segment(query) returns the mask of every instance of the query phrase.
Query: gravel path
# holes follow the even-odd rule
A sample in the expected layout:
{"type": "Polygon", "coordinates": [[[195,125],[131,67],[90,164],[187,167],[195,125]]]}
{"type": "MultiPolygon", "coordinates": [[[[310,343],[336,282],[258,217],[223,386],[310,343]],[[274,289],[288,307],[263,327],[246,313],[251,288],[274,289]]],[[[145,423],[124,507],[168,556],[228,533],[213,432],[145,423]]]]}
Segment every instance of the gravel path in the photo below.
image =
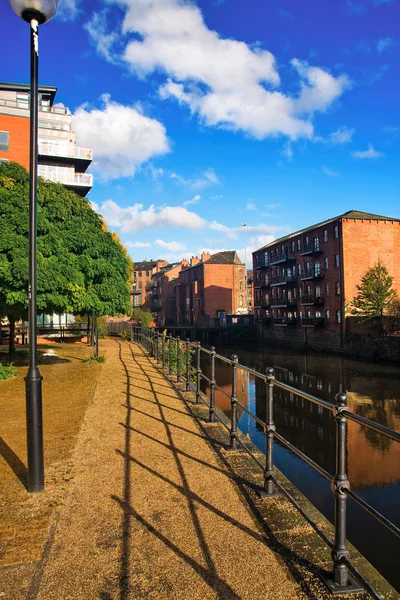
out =
{"type": "Polygon", "coordinates": [[[306,598],[280,558],[267,546],[263,536],[234,484],[222,467],[216,455],[183,402],[171,385],[136,345],[107,339],[100,350],[108,355],[102,370],[93,403],[88,409],[75,451],[72,485],[64,507],[60,510],[53,540],[31,587],[31,597],[43,600],[129,600],[133,599],[182,600],[253,600],[306,598]]]}

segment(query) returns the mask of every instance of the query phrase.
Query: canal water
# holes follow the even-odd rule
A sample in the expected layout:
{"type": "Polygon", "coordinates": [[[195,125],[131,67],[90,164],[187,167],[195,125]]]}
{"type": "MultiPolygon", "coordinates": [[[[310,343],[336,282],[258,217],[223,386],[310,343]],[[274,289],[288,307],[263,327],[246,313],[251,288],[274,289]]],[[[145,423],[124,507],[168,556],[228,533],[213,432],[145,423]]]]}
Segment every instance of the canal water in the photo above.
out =
{"type": "MultiPolygon", "coordinates": [[[[400,432],[400,368],[393,365],[382,365],[333,356],[294,352],[290,350],[265,348],[252,350],[220,346],[216,352],[227,357],[237,354],[241,364],[263,373],[267,367],[274,367],[276,379],[333,403],[335,394],[340,391],[347,392],[349,408],[356,413],[400,432]]],[[[400,527],[400,444],[350,421],[348,427],[347,470],[352,490],[357,492],[362,498],[395,524],[400,527]]],[[[319,406],[275,388],[274,419],[277,431],[331,474],[335,474],[335,425],[332,413],[319,406]]],[[[348,538],[355,546],[396,589],[400,591],[400,570],[398,566],[400,551],[400,540],[378,523],[348,498],[348,538]]],[[[333,522],[333,495],[328,482],[289,450],[275,442],[274,451],[274,463],[329,520],[333,522]]],[[[242,370],[237,371],[238,402],[265,421],[265,383],[242,370]]],[[[216,391],[216,403],[226,413],[230,414],[230,406],[231,372],[230,366],[216,360],[216,382],[226,392],[216,391]]],[[[260,450],[265,451],[265,436],[260,426],[242,410],[240,414],[239,426],[260,450]]],[[[202,370],[209,377],[209,357],[203,354],[202,370]]]]}

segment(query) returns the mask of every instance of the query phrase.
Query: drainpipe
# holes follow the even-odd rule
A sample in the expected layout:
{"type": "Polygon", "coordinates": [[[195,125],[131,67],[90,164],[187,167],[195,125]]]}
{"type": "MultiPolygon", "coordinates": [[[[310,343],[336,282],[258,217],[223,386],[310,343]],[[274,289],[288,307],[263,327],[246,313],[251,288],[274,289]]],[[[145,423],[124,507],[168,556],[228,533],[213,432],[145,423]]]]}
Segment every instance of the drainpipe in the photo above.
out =
{"type": "Polygon", "coordinates": [[[342,220],[343,219],[337,220],[338,232],[339,256],[340,265],[339,266],[339,274],[340,296],[340,309],[341,313],[340,328],[340,345],[343,349],[346,330],[345,303],[345,286],[344,282],[345,280],[344,276],[343,243],[342,220]]]}

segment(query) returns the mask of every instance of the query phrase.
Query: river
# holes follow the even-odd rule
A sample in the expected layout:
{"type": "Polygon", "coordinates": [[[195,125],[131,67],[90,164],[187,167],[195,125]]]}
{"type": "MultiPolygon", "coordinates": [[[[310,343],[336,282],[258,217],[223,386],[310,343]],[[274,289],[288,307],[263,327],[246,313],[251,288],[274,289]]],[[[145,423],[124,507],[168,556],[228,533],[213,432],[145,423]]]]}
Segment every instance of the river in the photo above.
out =
{"type": "MultiPolygon", "coordinates": [[[[221,346],[216,351],[227,358],[236,353],[241,364],[263,373],[267,367],[274,367],[276,379],[333,403],[336,392],[347,392],[349,408],[354,412],[400,432],[400,367],[363,362],[345,358],[314,353],[299,353],[284,349],[244,349],[221,346]]],[[[396,525],[400,527],[400,444],[350,421],[348,427],[347,469],[351,488],[376,509],[396,525]]],[[[274,418],[277,431],[330,473],[335,474],[335,427],[334,418],[330,411],[275,388],[274,418]]],[[[400,540],[348,499],[348,538],[355,546],[396,589],[400,591],[400,571],[398,567],[400,540]]],[[[275,442],[274,463],[329,520],[333,521],[333,497],[329,483],[289,450],[275,442]]],[[[265,384],[245,371],[238,371],[238,401],[265,421],[265,384]]],[[[239,426],[260,450],[265,451],[265,438],[260,426],[243,411],[240,411],[239,426]]],[[[226,392],[230,393],[231,368],[216,360],[216,381],[226,392]]],[[[230,413],[230,400],[221,392],[216,391],[216,403],[224,412],[230,413]]],[[[203,355],[202,371],[209,377],[209,358],[203,355]]]]}

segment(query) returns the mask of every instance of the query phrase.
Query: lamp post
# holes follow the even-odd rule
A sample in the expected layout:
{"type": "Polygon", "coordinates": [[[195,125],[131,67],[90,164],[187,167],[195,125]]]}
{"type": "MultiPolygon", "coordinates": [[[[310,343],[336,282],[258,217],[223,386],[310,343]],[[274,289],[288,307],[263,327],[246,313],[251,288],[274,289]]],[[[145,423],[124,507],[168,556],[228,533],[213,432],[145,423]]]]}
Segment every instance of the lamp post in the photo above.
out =
{"type": "Polygon", "coordinates": [[[37,283],[36,279],[37,203],[37,168],[38,146],[38,28],[53,17],[57,10],[59,0],[8,0],[14,12],[25,21],[29,23],[31,32],[30,43],[31,64],[30,69],[30,160],[29,205],[29,272],[28,291],[29,307],[28,311],[29,331],[29,369],[25,379],[26,387],[27,454],[28,458],[28,492],[41,492],[44,488],[43,432],[42,423],[42,378],[37,365],[37,283]]]}
{"type": "Polygon", "coordinates": [[[247,279],[247,240],[246,229],[249,225],[248,223],[244,223],[241,225],[244,229],[245,241],[245,303],[246,311],[248,314],[248,300],[247,279]]]}

